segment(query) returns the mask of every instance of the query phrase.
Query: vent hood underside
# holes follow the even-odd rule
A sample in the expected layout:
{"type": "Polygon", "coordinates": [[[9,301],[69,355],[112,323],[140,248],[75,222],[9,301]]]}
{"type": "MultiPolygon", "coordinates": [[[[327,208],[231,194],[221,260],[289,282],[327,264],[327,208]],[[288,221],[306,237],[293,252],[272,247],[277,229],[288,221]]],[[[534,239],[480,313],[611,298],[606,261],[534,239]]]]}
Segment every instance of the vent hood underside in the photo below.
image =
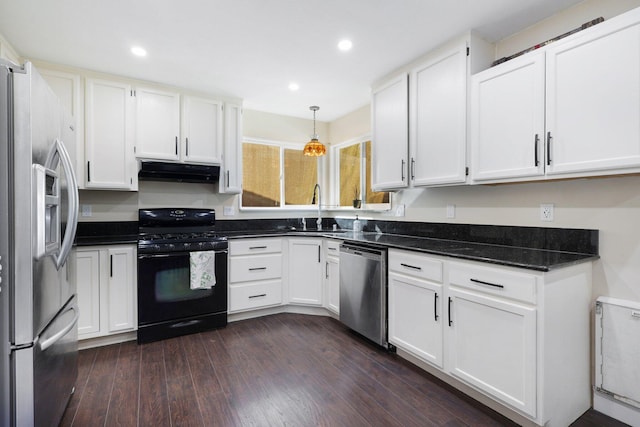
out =
{"type": "Polygon", "coordinates": [[[219,181],[220,170],[220,166],[162,162],[154,162],[142,161],[138,176],[139,180],[167,181],[176,182],[207,183],[215,183],[219,181]]]}

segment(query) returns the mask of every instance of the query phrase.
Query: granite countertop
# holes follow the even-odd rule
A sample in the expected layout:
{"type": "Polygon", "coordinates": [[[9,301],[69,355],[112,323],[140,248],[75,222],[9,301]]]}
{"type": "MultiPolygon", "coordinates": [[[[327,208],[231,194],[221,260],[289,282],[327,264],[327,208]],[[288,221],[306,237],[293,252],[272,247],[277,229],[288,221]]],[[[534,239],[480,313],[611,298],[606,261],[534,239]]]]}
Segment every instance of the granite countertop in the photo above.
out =
{"type": "Polygon", "coordinates": [[[402,249],[469,260],[478,261],[539,271],[546,271],[579,263],[591,261],[598,259],[599,255],[547,250],[453,240],[365,232],[361,233],[346,232],[344,233],[329,233],[324,236],[358,244],[375,245],[389,248],[402,249]]]}
{"type": "MultiPolygon", "coordinates": [[[[331,238],[362,245],[409,250],[437,255],[515,267],[544,272],[578,263],[593,261],[599,258],[597,230],[550,229],[538,228],[421,223],[374,223],[369,226],[377,228],[391,225],[397,228],[374,232],[370,231],[355,233],[345,228],[346,224],[334,231],[327,225],[326,230],[300,229],[289,223],[249,220],[236,223],[228,222],[228,227],[221,227],[220,233],[231,239],[267,237],[314,237],[331,238]]],[[[76,241],[77,246],[124,244],[136,244],[138,239],[138,227],[135,221],[126,222],[79,223],[76,241]]]]}

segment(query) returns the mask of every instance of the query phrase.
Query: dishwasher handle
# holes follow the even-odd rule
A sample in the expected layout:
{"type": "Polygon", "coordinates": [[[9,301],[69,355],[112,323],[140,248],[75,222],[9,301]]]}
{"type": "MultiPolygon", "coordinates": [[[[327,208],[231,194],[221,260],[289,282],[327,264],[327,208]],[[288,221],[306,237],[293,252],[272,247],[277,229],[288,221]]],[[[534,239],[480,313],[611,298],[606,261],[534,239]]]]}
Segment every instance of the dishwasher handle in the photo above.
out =
{"type": "Polygon", "coordinates": [[[356,245],[343,244],[340,245],[340,253],[350,254],[369,257],[382,257],[387,250],[375,248],[356,245]]]}

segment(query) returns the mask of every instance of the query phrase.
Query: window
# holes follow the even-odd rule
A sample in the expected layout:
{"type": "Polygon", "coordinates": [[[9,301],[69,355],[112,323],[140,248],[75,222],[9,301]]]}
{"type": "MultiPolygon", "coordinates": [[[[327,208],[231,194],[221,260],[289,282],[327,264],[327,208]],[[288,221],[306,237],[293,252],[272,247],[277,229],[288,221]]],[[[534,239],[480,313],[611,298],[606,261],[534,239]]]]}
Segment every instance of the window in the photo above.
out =
{"type": "Polygon", "coordinates": [[[312,205],[315,184],[319,182],[318,169],[318,158],[304,156],[302,150],[303,146],[271,141],[248,140],[243,143],[243,190],[241,202],[242,207],[255,208],[276,208],[312,205]]]}
{"type": "Polygon", "coordinates": [[[360,203],[364,207],[376,209],[389,209],[389,192],[372,192],[371,187],[371,141],[366,138],[357,140],[345,142],[331,148],[331,154],[333,162],[334,198],[338,207],[359,207],[360,203]]]}

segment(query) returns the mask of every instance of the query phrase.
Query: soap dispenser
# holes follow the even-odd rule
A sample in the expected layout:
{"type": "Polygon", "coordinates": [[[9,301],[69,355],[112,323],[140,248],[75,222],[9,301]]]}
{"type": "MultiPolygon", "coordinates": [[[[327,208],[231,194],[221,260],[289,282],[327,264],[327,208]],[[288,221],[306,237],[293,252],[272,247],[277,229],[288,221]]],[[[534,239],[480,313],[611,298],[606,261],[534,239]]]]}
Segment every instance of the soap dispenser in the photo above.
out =
{"type": "Polygon", "coordinates": [[[353,222],[353,232],[356,233],[362,232],[362,224],[360,220],[358,219],[358,215],[356,215],[356,219],[353,222]]]}

